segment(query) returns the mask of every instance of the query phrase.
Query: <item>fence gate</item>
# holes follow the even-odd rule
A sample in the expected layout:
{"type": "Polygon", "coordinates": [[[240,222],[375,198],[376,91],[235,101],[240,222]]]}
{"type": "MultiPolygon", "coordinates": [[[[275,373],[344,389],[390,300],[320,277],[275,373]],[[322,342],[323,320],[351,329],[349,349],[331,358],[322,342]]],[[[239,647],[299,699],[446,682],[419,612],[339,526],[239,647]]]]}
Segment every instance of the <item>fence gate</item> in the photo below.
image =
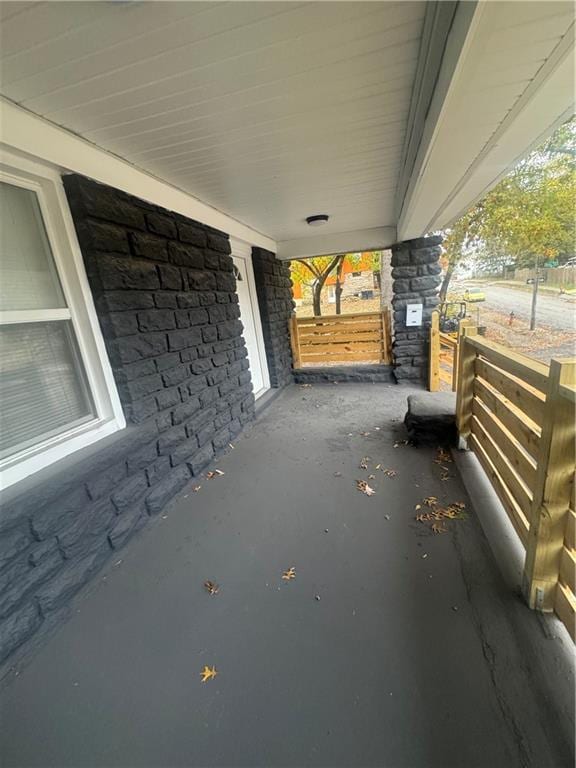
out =
{"type": "Polygon", "coordinates": [[[358,363],[391,364],[391,326],[390,309],[381,312],[363,313],[299,318],[292,316],[290,325],[292,349],[295,367],[315,365],[321,366],[333,363],[358,363]]]}

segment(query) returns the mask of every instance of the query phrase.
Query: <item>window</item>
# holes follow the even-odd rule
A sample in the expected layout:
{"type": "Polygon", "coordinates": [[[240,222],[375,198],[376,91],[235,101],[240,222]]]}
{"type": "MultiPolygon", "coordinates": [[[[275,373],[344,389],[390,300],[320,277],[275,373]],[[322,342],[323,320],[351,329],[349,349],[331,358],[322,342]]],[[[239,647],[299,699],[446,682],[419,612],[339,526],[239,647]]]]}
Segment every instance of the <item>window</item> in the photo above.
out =
{"type": "Polygon", "coordinates": [[[59,176],[30,161],[18,160],[18,167],[0,164],[0,486],[5,487],[125,425],[110,369],[105,354],[59,176]]]}

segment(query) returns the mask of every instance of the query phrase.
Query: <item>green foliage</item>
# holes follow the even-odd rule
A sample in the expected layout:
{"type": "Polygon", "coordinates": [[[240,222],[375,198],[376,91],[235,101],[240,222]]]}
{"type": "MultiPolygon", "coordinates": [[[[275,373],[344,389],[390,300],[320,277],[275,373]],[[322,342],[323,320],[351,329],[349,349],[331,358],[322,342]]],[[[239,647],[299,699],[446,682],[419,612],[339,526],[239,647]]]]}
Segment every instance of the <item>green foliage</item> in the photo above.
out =
{"type": "Polygon", "coordinates": [[[444,243],[446,266],[455,266],[465,256],[470,255],[479,267],[486,269],[496,269],[506,264],[518,267],[533,267],[537,261],[556,260],[561,264],[574,253],[575,241],[576,161],[576,120],[572,119],[563,125],[540,147],[520,163],[479,202],[447,231],[444,243]]]}

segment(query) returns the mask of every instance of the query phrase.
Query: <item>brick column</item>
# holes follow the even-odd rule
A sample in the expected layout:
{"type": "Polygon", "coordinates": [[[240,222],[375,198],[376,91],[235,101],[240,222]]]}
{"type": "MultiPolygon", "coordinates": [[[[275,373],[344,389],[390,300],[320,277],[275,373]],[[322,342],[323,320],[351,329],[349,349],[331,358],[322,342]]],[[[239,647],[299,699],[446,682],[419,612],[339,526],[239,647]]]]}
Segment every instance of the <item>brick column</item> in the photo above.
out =
{"type": "Polygon", "coordinates": [[[395,368],[394,372],[397,379],[425,380],[427,376],[428,356],[428,329],[432,311],[438,303],[438,290],[441,282],[439,258],[441,253],[442,236],[432,236],[402,242],[392,246],[392,268],[393,288],[394,332],[393,355],[395,368]],[[406,305],[419,303],[423,305],[422,327],[406,327],[406,305]]]}
{"type": "Polygon", "coordinates": [[[294,308],[289,263],[278,260],[274,254],[261,248],[253,248],[253,266],[267,359],[271,386],[275,388],[280,388],[293,381],[292,366],[292,358],[289,331],[289,320],[294,308]]]}

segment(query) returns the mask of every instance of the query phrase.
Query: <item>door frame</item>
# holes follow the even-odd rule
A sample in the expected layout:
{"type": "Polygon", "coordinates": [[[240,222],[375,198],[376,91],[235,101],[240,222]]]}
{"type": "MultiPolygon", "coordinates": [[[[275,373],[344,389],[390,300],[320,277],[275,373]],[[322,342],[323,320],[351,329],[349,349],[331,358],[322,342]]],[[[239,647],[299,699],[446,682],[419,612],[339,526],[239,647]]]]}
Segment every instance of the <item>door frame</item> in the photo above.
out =
{"type": "Polygon", "coordinates": [[[231,237],[230,241],[232,257],[242,259],[244,263],[247,279],[248,291],[255,330],[256,340],[256,344],[263,382],[263,386],[258,392],[254,392],[255,399],[257,399],[266,393],[270,388],[270,380],[263,334],[252,261],[252,246],[247,242],[231,237]]]}

